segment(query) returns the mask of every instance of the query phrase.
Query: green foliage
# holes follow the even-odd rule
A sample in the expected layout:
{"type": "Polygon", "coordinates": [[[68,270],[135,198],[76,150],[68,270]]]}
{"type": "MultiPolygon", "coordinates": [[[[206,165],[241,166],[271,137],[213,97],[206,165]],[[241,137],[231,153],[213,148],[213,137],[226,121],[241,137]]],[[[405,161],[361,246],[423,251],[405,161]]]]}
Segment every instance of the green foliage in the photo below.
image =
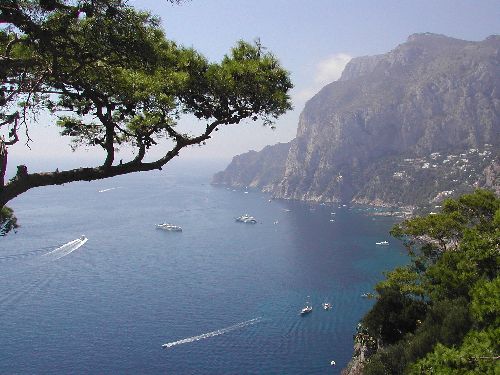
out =
{"type": "Polygon", "coordinates": [[[383,294],[383,290],[393,288],[397,289],[400,294],[407,296],[423,296],[425,292],[424,288],[421,283],[421,277],[416,271],[407,266],[403,267],[399,267],[385,274],[386,279],[377,284],[376,290],[383,294]]]}
{"type": "Polygon", "coordinates": [[[402,338],[406,333],[414,331],[418,323],[425,315],[426,306],[423,302],[415,300],[404,295],[397,288],[388,288],[383,290],[379,290],[380,296],[373,307],[363,319],[363,325],[367,328],[370,335],[381,339],[385,343],[392,344],[402,338]]]}
{"type": "Polygon", "coordinates": [[[493,230],[495,225],[493,221],[495,214],[500,208],[500,200],[496,198],[495,194],[492,191],[477,189],[474,194],[469,194],[459,197],[458,200],[448,200],[444,202],[443,211],[445,214],[449,214],[457,212],[463,217],[468,219],[468,225],[473,226],[479,230],[484,232],[493,230]]]}
{"type": "MultiPolygon", "coordinates": [[[[365,373],[406,374],[408,366],[415,361],[425,356],[436,343],[452,344],[461,341],[471,326],[468,307],[463,299],[439,301],[428,307],[425,313],[420,316],[424,321],[417,320],[414,328],[389,345],[386,345],[383,350],[379,350],[370,360],[365,367],[365,373]],[[384,372],[379,372],[382,365],[384,372]]],[[[365,318],[370,315],[371,311],[370,312],[365,318]]]]}
{"type": "Polygon", "coordinates": [[[500,330],[498,327],[482,331],[470,331],[460,346],[455,348],[437,344],[433,351],[410,367],[409,374],[419,375],[422,374],[464,374],[491,375],[498,374],[499,369],[497,356],[500,348],[498,337],[500,337],[500,330]]]}
{"type": "Polygon", "coordinates": [[[424,321],[415,334],[417,336],[426,331],[433,334],[437,341],[441,342],[448,345],[452,345],[460,342],[471,326],[471,321],[467,301],[462,297],[457,299],[446,299],[433,301],[429,309],[424,321]]]}
{"type": "Polygon", "coordinates": [[[12,209],[6,206],[5,206],[0,209],[0,236],[3,236],[12,230],[13,230],[18,227],[17,220],[17,219],[14,215],[12,209]]]}
{"type": "Polygon", "coordinates": [[[379,297],[376,303],[364,318],[363,323],[371,335],[384,344],[365,364],[364,374],[493,374],[497,371],[496,360],[499,350],[498,336],[500,332],[500,281],[498,275],[500,264],[499,208],[500,200],[491,192],[479,190],[474,193],[444,202],[442,213],[408,220],[394,227],[392,233],[403,240],[412,255],[412,264],[406,267],[399,267],[386,274],[386,279],[377,285],[379,297]]]}
{"type": "Polygon", "coordinates": [[[425,276],[425,281],[428,292],[434,299],[462,297],[469,298],[469,292],[471,287],[479,280],[484,277],[491,279],[497,274],[500,264],[500,255],[498,249],[498,244],[499,238],[490,233],[480,233],[478,230],[464,230],[463,238],[458,249],[454,251],[445,252],[434,264],[428,267],[425,276]]]}
{"type": "Polygon", "coordinates": [[[497,277],[491,281],[481,280],[475,284],[471,291],[471,295],[472,299],[471,304],[471,312],[478,323],[482,326],[494,325],[500,328],[500,277],[497,277]]]}
{"type": "Polygon", "coordinates": [[[454,247],[459,239],[464,228],[466,222],[463,216],[459,212],[455,211],[446,214],[444,213],[413,218],[395,226],[391,232],[392,235],[405,241],[405,245],[414,253],[414,251],[411,247],[415,245],[415,241],[409,243],[408,238],[419,239],[423,237],[424,242],[428,237],[428,246],[436,247],[441,251],[446,251],[448,247],[454,247]]]}

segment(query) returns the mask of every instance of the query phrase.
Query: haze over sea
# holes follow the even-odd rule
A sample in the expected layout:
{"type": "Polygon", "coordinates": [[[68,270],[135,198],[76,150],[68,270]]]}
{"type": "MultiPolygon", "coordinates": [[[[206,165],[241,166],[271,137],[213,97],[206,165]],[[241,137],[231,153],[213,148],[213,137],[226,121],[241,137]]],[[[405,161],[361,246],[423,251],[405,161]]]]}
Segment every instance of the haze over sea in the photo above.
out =
{"type": "Polygon", "coordinates": [[[338,374],[351,358],[355,326],[374,301],[360,297],[362,293],[369,292],[382,277],[382,272],[407,261],[402,246],[387,234],[395,219],[370,215],[367,208],[272,200],[261,192],[228,189],[209,185],[210,177],[220,166],[183,163],[168,166],[163,170],[92,182],[73,183],[64,186],[35,189],[17,198],[11,203],[22,227],[18,232],[0,239],[0,310],[2,325],[0,345],[0,373],[79,374],[338,374]],[[155,223],[169,222],[183,227],[183,232],[169,232],[155,229],[155,223]],[[235,223],[234,218],[245,213],[255,216],[258,224],[235,223]],[[298,315],[309,295],[314,311],[305,317],[298,315]],[[69,243],[83,234],[89,239],[79,247],[69,243]],[[325,312],[320,305],[326,300],[333,303],[333,309],[325,312]],[[389,240],[390,246],[376,246],[375,242],[389,240]]]}

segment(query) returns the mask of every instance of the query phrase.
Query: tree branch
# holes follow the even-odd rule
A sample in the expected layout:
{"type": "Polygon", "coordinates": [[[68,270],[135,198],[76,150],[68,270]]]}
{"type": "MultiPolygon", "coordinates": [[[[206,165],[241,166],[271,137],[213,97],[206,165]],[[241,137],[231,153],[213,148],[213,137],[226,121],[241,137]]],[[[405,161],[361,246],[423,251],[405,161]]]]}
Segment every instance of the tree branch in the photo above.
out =
{"type": "MultiPolygon", "coordinates": [[[[147,171],[159,169],[165,164],[177,155],[183,146],[177,145],[163,157],[157,161],[148,163],[135,162],[135,159],[131,162],[114,166],[102,166],[91,168],[80,168],[72,170],[29,174],[25,173],[19,173],[4,186],[0,196],[0,207],[3,207],[7,202],[21,194],[33,188],[44,186],[59,185],[75,181],[92,181],[140,171],[147,171]]],[[[19,166],[25,168],[17,169],[26,171],[25,166],[19,166]]]]}
{"type": "Polygon", "coordinates": [[[115,136],[114,128],[114,124],[111,119],[112,115],[111,113],[111,109],[109,105],[106,106],[107,112],[103,114],[103,105],[96,103],[96,114],[101,122],[105,127],[105,131],[104,142],[98,143],[106,150],[106,158],[103,164],[103,167],[109,167],[113,164],[114,158],[114,134],[115,136]]]}
{"type": "Polygon", "coordinates": [[[130,162],[113,166],[114,165],[103,165],[99,167],[89,168],[80,168],[71,170],[28,174],[25,166],[19,166],[17,171],[23,171],[23,173],[19,173],[4,186],[0,196],[0,207],[2,207],[9,201],[19,195],[33,188],[52,185],[59,185],[75,181],[92,181],[135,172],[148,171],[157,169],[161,170],[164,165],[179,154],[180,150],[188,146],[200,143],[210,138],[210,134],[214,131],[216,127],[225,122],[215,121],[207,126],[205,132],[197,137],[189,138],[181,138],[171,150],[166,153],[163,157],[155,161],[146,163],[141,162],[145,154],[145,149],[144,145],[140,144],[138,155],[130,162]]]}

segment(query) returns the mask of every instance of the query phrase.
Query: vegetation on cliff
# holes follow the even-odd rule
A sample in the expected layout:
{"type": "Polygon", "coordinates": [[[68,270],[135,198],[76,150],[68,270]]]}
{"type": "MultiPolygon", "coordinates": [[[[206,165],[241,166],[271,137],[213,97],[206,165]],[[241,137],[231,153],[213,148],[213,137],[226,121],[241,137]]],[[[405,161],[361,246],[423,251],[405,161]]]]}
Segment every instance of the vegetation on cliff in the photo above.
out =
{"type": "Polygon", "coordinates": [[[411,265],[397,268],[386,275],[386,279],[375,286],[378,293],[377,302],[362,320],[355,339],[372,347],[372,354],[366,362],[363,370],[363,374],[493,374],[498,371],[500,323],[500,280],[499,276],[500,256],[500,199],[492,192],[485,190],[477,190],[472,194],[464,195],[457,199],[446,199],[439,213],[407,220],[395,226],[392,231],[393,235],[402,240],[411,257],[411,265]]]}

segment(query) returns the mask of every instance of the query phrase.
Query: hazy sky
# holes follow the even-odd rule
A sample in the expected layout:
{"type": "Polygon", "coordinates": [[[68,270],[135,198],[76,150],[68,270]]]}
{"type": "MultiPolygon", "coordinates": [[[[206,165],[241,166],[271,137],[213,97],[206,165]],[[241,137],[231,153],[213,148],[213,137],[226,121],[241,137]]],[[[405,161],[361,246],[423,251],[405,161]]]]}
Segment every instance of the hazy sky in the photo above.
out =
{"type": "MultiPolygon", "coordinates": [[[[295,134],[300,113],[306,100],[313,96],[322,86],[338,78],[343,68],[351,57],[384,53],[389,51],[406,40],[409,35],[419,32],[432,32],[468,40],[482,40],[490,34],[500,34],[500,0],[395,0],[391,1],[373,0],[356,1],[351,0],[191,0],[175,6],[166,0],[129,0],[130,4],[138,8],[146,9],[161,17],[167,36],[180,44],[195,48],[212,61],[219,61],[239,39],[250,41],[260,37],[261,43],[277,56],[284,67],[289,70],[295,87],[292,92],[294,109],[279,120],[274,131],[253,123],[222,128],[205,147],[195,147],[180,153],[183,158],[225,158],[229,161],[232,156],[254,149],[259,150],[266,145],[291,140],[295,134]]],[[[94,159],[95,153],[71,154],[67,140],[62,138],[49,126],[50,121],[42,116],[37,130],[33,127],[30,134],[35,141],[29,150],[21,146],[10,149],[11,164],[21,164],[26,157],[46,162],[50,159],[71,164],[77,158],[94,159]]],[[[188,118],[184,124],[193,122],[188,118]]]]}

